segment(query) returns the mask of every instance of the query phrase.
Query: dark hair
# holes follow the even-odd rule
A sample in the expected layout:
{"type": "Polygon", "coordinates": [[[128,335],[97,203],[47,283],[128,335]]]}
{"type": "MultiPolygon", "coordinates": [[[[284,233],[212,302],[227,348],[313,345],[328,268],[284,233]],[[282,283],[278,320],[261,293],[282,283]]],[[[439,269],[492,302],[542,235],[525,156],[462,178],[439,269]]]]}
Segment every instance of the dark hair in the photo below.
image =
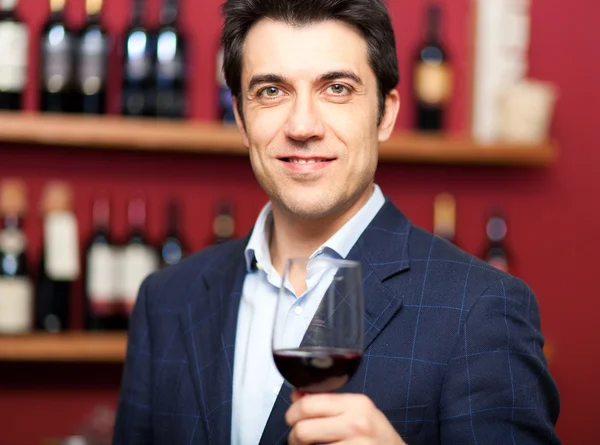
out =
{"type": "Polygon", "coordinates": [[[241,84],[242,60],[242,50],[245,39],[251,27],[259,21],[266,18],[298,26],[330,20],[339,20],[351,25],[359,30],[367,41],[369,62],[377,78],[379,98],[379,119],[383,116],[386,96],[399,83],[399,75],[394,32],[388,11],[383,0],[225,0],[222,6],[224,21],[222,40],[224,51],[223,69],[226,81],[233,94],[238,100],[238,110],[242,117],[241,84]]]}

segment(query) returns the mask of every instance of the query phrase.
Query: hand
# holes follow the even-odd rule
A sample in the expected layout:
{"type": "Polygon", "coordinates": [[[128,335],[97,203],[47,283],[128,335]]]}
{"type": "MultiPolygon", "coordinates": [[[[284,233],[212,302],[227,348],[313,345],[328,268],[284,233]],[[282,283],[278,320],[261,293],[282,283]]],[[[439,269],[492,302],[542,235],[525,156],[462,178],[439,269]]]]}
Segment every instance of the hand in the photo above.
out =
{"type": "Polygon", "coordinates": [[[288,445],[299,445],[321,443],[348,444],[352,443],[369,444],[406,445],[382,412],[378,410],[369,398],[361,394],[304,394],[298,391],[292,391],[292,404],[286,413],[285,420],[292,429],[288,437],[288,445]]]}

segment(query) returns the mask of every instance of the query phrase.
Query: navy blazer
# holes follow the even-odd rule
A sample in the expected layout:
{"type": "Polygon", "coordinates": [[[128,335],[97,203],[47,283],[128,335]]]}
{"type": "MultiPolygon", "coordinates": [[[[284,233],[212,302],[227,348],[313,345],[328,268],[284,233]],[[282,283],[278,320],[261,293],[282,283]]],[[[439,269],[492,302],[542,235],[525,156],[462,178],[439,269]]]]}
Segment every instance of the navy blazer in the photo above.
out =
{"type": "MultiPolygon", "coordinates": [[[[442,239],[412,225],[388,199],[386,203],[350,251],[348,258],[362,262],[365,296],[365,353],[358,371],[341,391],[368,395],[409,445],[466,444],[559,444],[554,428],[559,412],[558,393],[542,351],[543,344],[538,307],[535,296],[523,281],[497,270],[442,239]]],[[[244,254],[247,238],[206,249],[174,266],[151,275],[142,285],[131,321],[126,359],[114,435],[114,445],[230,444],[233,364],[238,309],[246,270],[244,254]]],[[[290,391],[284,384],[269,418],[259,445],[286,444],[289,430],[283,416],[290,404],[290,391]]]]}

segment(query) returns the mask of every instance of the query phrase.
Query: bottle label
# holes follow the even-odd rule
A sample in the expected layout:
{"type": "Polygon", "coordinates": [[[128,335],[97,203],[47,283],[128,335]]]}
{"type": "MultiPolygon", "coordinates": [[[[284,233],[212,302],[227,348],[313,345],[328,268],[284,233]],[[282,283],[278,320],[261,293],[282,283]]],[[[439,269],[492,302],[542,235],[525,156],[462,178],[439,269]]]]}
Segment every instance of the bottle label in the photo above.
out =
{"type": "Polygon", "coordinates": [[[415,81],[414,85],[416,95],[419,101],[434,106],[446,104],[450,100],[452,93],[452,72],[448,64],[444,63],[437,65],[433,64],[421,63],[415,68],[415,81]]]}
{"type": "Polygon", "coordinates": [[[12,278],[0,277],[0,333],[5,334],[19,334],[28,332],[32,329],[33,319],[33,287],[31,281],[27,277],[12,278]]]}
{"type": "Polygon", "coordinates": [[[24,252],[26,248],[26,240],[25,236],[21,230],[15,229],[6,229],[0,232],[0,251],[6,254],[13,255],[17,256],[24,252]]]}
{"type": "Polygon", "coordinates": [[[136,301],[139,290],[142,283],[145,278],[158,269],[158,258],[156,254],[150,247],[136,244],[124,247],[122,253],[119,282],[120,286],[120,294],[127,314],[130,314],[136,301]]]}
{"type": "Polygon", "coordinates": [[[87,95],[92,95],[96,94],[101,90],[105,83],[106,73],[105,59],[107,50],[107,45],[105,37],[99,29],[93,29],[86,33],[81,42],[79,57],[80,58],[79,67],[78,80],[80,91],[87,95]]]}
{"type": "Polygon", "coordinates": [[[89,299],[90,309],[94,315],[103,316],[112,314],[116,312],[115,306],[118,302],[115,286],[115,282],[114,275],[116,271],[115,263],[116,257],[113,247],[103,244],[96,244],[91,247],[87,256],[87,268],[86,293],[89,299]]]}
{"type": "Polygon", "coordinates": [[[63,26],[55,26],[49,32],[43,43],[44,62],[43,65],[43,80],[45,88],[52,93],[56,93],[62,90],[71,82],[72,72],[72,40],[65,30],[63,26]]]}
{"type": "Polygon", "coordinates": [[[26,76],[28,49],[28,31],[26,26],[22,23],[8,22],[0,23],[0,91],[11,92],[21,92],[24,88],[26,81],[26,76]]]}
{"type": "Polygon", "coordinates": [[[78,230],[76,218],[74,214],[70,212],[52,212],[46,215],[44,222],[44,245],[46,274],[51,280],[69,281],[73,281],[77,279],[80,273],[79,262],[78,230]]]}

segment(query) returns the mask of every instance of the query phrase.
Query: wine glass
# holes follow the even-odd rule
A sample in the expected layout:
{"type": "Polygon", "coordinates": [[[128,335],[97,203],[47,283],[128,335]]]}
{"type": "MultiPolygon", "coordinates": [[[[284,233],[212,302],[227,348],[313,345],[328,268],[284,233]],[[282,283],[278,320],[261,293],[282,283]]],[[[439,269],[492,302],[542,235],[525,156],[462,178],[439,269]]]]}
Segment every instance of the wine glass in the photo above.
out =
{"type": "Polygon", "coordinates": [[[322,257],[311,258],[295,258],[287,261],[278,297],[273,330],[272,346],[274,361],[277,368],[288,384],[304,393],[332,392],[340,388],[353,376],[360,364],[364,346],[364,302],[360,262],[322,257]]]}

